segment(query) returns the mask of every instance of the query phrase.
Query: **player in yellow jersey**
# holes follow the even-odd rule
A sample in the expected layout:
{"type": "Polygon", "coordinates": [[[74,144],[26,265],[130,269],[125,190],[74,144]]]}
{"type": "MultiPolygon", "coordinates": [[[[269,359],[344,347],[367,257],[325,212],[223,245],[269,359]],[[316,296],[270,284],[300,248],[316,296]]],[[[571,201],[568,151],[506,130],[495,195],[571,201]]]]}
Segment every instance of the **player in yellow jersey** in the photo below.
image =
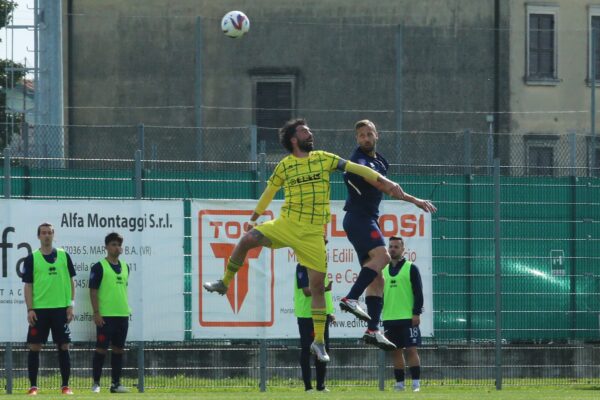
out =
{"type": "Polygon", "coordinates": [[[213,282],[204,282],[203,287],[210,292],[216,292],[222,295],[226,294],[230,282],[244,263],[248,251],[254,248],[263,246],[274,248],[290,247],[294,250],[299,263],[307,267],[310,290],[312,294],[312,316],[315,334],[315,339],[311,346],[311,351],[323,362],[329,362],[329,357],[325,349],[324,334],[327,315],[324,294],[324,282],[327,269],[325,245],[323,239],[323,227],[330,219],[330,174],[335,171],[352,173],[372,181],[381,182],[381,191],[399,199],[403,192],[400,186],[370,168],[345,160],[334,154],[323,151],[314,151],[314,143],[313,134],[303,119],[294,119],[286,123],[280,130],[280,141],[290,154],[281,160],[270,177],[266,188],[260,198],[249,223],[250,229],[237,243],[229,260],[223,279],[213,282]],[[267,208],[277,192],[283,186],[285,198],[279,217],[257,226],[257,220],[267,208]]]}

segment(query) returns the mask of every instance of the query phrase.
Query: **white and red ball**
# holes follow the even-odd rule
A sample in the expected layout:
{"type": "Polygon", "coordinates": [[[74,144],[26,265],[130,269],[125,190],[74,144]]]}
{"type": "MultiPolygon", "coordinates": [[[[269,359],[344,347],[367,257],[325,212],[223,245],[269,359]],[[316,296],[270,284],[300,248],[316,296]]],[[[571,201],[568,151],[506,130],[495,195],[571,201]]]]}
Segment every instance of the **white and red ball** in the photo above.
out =
{"type": "Polygon", "coordinates": [[[248,32],[250,27],[250,22],[247,16],[243,12],[239,11],[230,11],[222,18],[221,25],[222,30],[225,35],[231,38],[241,38],[244,34],[248,32]]]}

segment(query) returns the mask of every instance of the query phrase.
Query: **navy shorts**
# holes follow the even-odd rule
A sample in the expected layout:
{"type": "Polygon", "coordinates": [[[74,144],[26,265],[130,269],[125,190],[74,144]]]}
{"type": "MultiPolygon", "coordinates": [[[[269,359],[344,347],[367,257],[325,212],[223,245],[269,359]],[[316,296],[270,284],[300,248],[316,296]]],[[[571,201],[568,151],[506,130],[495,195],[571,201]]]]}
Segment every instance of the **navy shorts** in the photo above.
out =
{"type": "Polygon", "coordinates": [[[103,317],[105,324],[101,327],[96,327],[97,335],[96,347],[99,348],[108,349],[110,344],[118,348],[124,348],[128,330],[129,317],[103,317]]]}
{"type": "Polygon", "coordinates": [[[401,348],[416,347],[421,345],[421,333],[419,327],[413,327],[408,325],[392,325],[386,324],[385,320],[383,323],[385,333],[385,337],[393,343],[400,349],[401,348]]]}
{"type": "Polygon", "coordinates": [[[376,218],[349,212],[346,212],[343,222],[343,227],[349,240],[352,244],[356,252],[361,266],[368,259],[370,250],[382,246],[386,246],[383,235],[381,231],[376,218]]]}
{"type": "Polygon", "coordinates": [[[37,320],[34,326],[28,326],[27,343],[38,344],[44,344],[47,342],[50,331],[52,332],[52,338],[54,343],[58,345],[69,343],[71,342],[69,324],[68,326],[67,319],[66,308],[54,308],[50,309],[35,309],[37,320]]]}

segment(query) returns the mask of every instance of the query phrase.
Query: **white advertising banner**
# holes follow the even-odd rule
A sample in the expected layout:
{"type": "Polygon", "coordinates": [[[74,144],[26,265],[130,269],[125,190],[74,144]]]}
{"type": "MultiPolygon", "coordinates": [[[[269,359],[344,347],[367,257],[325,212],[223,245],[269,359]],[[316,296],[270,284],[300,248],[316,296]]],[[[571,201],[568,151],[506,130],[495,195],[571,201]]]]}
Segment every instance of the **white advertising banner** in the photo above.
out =
{"type": "Polygon", "coordinates": [[[179,201],[154,201],[20,200],[0,200],[1,269],[0,274],[0,341],[22,342],[26,340],[27,330],[27,312],[23,297],[22,268],[25,257],[40,246],[36,230],[41,222],[50,222],[55,228],[54,247],[62,247],[71,256],[76,272],[76,292],[75,319],[70,326],[73,341],[95,341],[95,326],[93,322],[88,286],[91,267],[105,256],[104,237],[112,231],[120,233],[124,238],[122,259],[130,265],[129,290],[129,299],[132,310],[128,340],[182,340],[184,328],[183,284],[184,278],[183,231],[183,203],[179,201]]]}
{"type": "MultiPolygon", "coordinates": [[[[256,204],[255,200],[220,200],[216,201],[196,201],[192,203],[192,293],[192,332],[194,338],[290,338],[299,337],[293,299],[296,260],[294,252],[288,248],[273,250],[269,248],[256,248],[248,254],[245,265],[240,269],[227,294],[223,296],[201,290],[201,283],[222,278],[227,260],[237,242],[244,233],[244,223],[248,221],[256,204]]],[[[432,243],[430,214],[423,212],[412,204],[398,201],[383,201],[381,207],[380,225],[385,237],[402,236],[405,242],[406,257],[418,267],[422,277],[424,294],[425,311],[421,319],[422,336],[433,337],[432,293],[432,243]]],[[[344,201],[332,201],[331,206],[332,221],[327,228],[328,246],[328,274],[331,281],[334,301],[336,322],[330,327],[330,336],[336,338],[361,337],[367,325],[348,313],[340,312],[337,303],[350,289],[360,270],[359,260],[342,227],[344,201]]],[[[282,201],[273,201],[265,215],[259,221],[269,220],[278,216],[282,201]]],[[[364,303],[364,295],[360,300],[364,303]]]]}

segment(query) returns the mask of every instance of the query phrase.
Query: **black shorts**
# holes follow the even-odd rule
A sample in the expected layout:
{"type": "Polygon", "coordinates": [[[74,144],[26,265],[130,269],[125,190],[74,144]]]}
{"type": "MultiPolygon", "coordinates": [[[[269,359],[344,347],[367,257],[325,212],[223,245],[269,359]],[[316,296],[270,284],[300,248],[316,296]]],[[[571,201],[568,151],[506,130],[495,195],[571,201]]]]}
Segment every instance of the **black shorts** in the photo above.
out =
{"type": "Polygon", "coordinates": [[[107,349],[111,343],[115,347],[120,348],[124,348],[128,331],[129,317],[103,317],[105,324],[101,327],[96,327],[97,335],[96,347],[99,348],[107,349]]]}
{"type": "MultiPolygon", "coordinates": [[[[314,340],[314,331],[313,322],[312,318],[297,318],[299,330],[300,335],[301,347],[308,349],[314,340]]],[[[327,316],[327,321],[325,327],[324,337],[327,351],[329,351],[329,324],[331,320],[329,316],[327,316]]]]}
{"type": "Polygon", "coordinates": [[[60,345],[71,342],[70,331],[67,321],[67,308],[53,308],[49,309],[35,309],[37,320],[34,326],[28,326],[27,343],[36,344],[44,344],[47,342],[50,331],[52,332],[52,339],[55,344],[60,345]]]}
{"type": "Polygon", "coordinates": [[[421,345],[421,333],[419,327],[414,327],[407,325],[388,325],[384,320],[383,324],[385,332],[385,337],[393,343],[400,349],[401,348],[416,347],[421,345]]]}

